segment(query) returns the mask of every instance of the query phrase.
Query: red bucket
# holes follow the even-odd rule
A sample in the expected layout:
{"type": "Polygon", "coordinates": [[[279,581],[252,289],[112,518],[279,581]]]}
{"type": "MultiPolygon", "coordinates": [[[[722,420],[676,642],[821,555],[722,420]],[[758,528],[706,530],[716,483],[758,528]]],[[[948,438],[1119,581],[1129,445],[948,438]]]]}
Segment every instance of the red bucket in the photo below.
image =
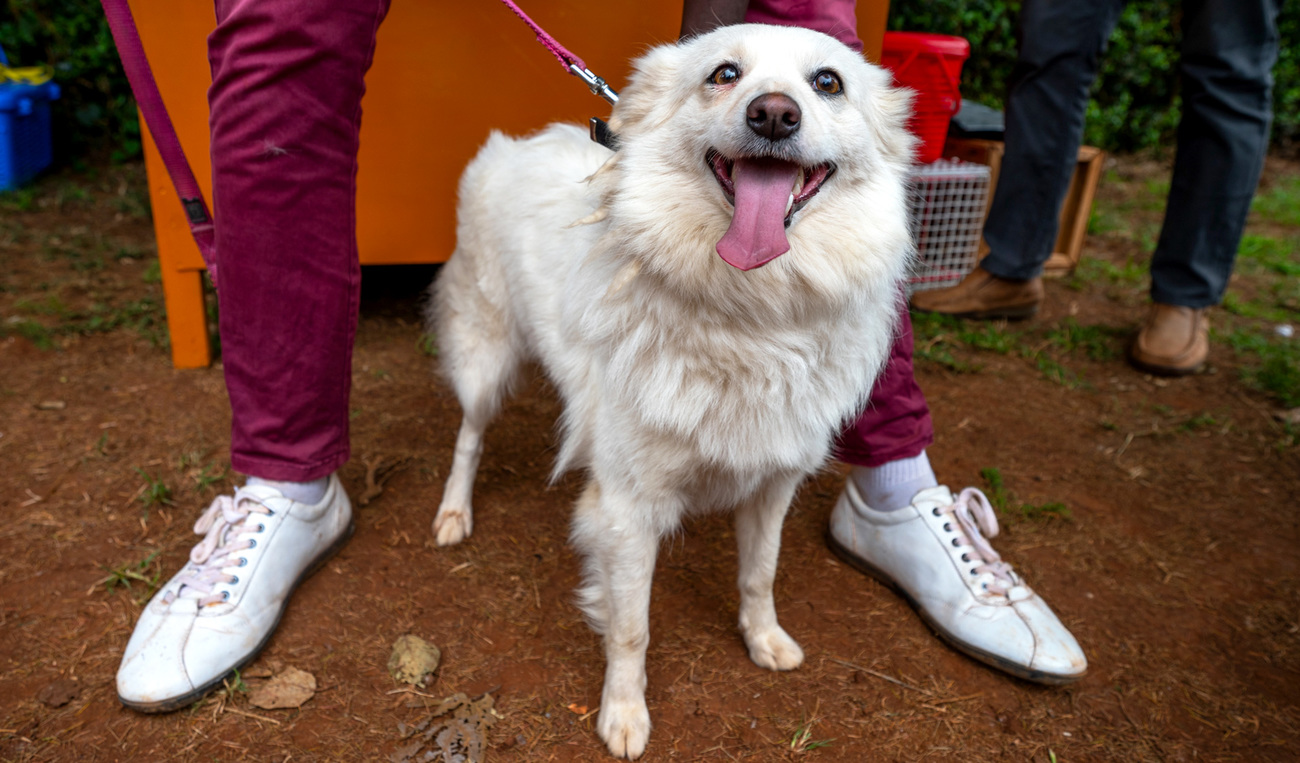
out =
{"type": "Polygon", "coordinates": [[[941,157],[951,117],[960,109],[961,99],[959,86],[961,69],[970,52],[969,42],[962,37],[912,32],[885,32],[881,64],[892,71],[897,85],[916,91],[913,116],[908,127],[920,140],[915,160],[919,163],[930,163],[941,157]]]}

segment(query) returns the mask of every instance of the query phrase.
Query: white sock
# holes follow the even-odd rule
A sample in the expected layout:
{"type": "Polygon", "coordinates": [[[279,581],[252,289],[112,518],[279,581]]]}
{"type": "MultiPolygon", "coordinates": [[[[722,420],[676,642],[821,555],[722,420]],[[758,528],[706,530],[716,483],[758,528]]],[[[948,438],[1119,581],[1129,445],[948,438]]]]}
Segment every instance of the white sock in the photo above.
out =
{"type": "Polygon", "coordinates": [[[257,485],[269,487],[277,490],[287,498],[308,505],[318,504],[324,498],[327,491],[329,477],[325,477],[307,482],[276,481],[250,476],[247,481],[246,485],[257,485]]]}
{"type": "Polygon", "coordinates": [[[877,511],[887,512],[904,508],[910,505],[913,497],[921,490],[939,485],[926,454],[923,450],[919,455],[889,462],[878,467],[854,467],[849,474],[868,506],[877,511]]]}

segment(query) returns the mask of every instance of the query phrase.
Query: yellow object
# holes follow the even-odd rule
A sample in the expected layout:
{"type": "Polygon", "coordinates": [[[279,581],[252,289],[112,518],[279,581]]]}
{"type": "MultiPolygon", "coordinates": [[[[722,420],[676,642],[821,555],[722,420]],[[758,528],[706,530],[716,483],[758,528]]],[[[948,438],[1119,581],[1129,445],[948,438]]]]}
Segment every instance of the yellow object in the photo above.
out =
{"type": "Polygon", "coordinates": [[[11,67],[4,65],[0,65],[0,82],[12,82],[29,85],[39,85],[49,81],[53,78],[53,69],[47,65],[31,67],[11,67]]]}

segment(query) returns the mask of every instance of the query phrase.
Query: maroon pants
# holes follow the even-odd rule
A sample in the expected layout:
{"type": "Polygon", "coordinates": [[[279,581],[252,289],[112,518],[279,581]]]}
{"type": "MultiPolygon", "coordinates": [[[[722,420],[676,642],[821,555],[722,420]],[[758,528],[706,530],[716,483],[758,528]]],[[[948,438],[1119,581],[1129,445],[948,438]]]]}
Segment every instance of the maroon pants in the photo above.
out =
{"type": "MultiPolygon", "coordinates": [[[[266,479],[304,481],[326,476],[349,459],[348,405],[361,276],[356,243],[355,207],[357,159],[364,76],[372,61],[377,29],[388,9],[388,0],[216,0],[218,25],[208,42],[213,81],[210,93],[213,188],[221,282],[218,294],[223,363],[232,412],[231,462],[236,471],[266,479]]],[[[849,463],[871,466],[920,453],[933,438],[928,408],[911,372],[912,340],[905,305],[900,301],[902,329],[886,371],[875,387],[868,409],[839,439],[840,456],[849,463]]],[[[852,2],[795,0],[786,4],[765,0],[752,4],[756,20],[812,26],[854,44],[852,2]]]]}

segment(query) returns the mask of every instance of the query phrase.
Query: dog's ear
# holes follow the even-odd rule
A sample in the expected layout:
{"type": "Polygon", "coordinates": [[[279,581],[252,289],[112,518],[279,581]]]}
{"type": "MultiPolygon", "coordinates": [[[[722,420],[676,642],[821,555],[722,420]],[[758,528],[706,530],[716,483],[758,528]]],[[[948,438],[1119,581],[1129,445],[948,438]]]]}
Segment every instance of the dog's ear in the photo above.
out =
{"type": "Polygon", "coordinates": [[[878,67],[873,67],[872,82],[869,92],[872,102],[870,107],[865,109],[868,121],[875,134],[882,151],[889,159],[910,165],[918,140],[907,128],[907,123],[912,114],[915,93],[911,89],[896,87],[892,84],[892,75],[878,67]]]}
{"type": "Polygon", "coordinates": [[[680,44],[669,44],[655,47],[632,63],[633,71],[628,85],[620,91],[619,100],[611,114],[610,127],[616,133],[621,134],[635,130],[642,123],[660,121],[652,118],[657,112],[672,110],[677,99],[671,91],[678,80],[677,71],[683,60],[680,44]]]}

